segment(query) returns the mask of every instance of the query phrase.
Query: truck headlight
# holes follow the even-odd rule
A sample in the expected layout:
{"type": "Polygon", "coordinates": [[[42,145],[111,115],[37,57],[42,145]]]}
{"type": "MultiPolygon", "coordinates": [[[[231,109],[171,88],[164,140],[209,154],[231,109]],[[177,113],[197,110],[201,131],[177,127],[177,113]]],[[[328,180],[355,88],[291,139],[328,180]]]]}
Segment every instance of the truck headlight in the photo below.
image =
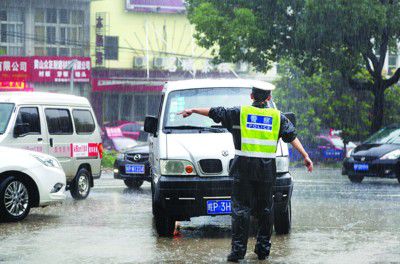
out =
{"type": "Polygon", "coordinates": [[[276,168],[278,173],[287,172],[289,171],[289,159],[286,155],[285,157],[276,157],[276,168]]]}
{"type": "Polygon", "coordinates": [[[400,158],[400,149],[399,149],[392,151],[384,155],[379,159],[383,160],[392,160],[400,158]]]}
{"type": "Polygon", "coordinates": [[[61,168],[61,166],[59,162],[56,158],[47,157],[47,156],[36,155],[32,155],[34,158],[44,165],[48,167],[59,168],[61,168]]]}
{"type": "Polygon", "coordinates": [[[197,175],[197,174],[192,163],[188,161],[184,160],[160,160],[161,175],[182,175],[186,176],[191,175],[197,175]]]}

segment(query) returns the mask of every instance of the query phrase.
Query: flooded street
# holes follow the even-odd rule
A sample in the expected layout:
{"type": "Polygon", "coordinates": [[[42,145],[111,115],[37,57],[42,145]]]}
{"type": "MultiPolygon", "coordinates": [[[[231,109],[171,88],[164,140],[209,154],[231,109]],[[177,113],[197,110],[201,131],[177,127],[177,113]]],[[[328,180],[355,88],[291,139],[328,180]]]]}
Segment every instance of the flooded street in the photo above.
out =
{"type": "MultiPolygon", "coordinates": [[[[211,263],[224,262],[230,249],[230,217],[207,217],[195,218],[190,222],[182,222],[181,235],[172,239],[158,238],[153,228],[151,206],[151,192],[149,183],[145,183],[141,189],[137,191],[127,189],[122,181],[114,180],[110,174],[104,174],[101,179],[95,182],[95,186],[87,200],[75,202],[69,195],[64,204],[40,209],[33,209],[27,219],[18,223],[0,224],[0,263],[11,263],[188,263],[211,263]]],[[[295,181],[295,187],[292,200],[293,220],[291,235],[279,236],[273,235],[271,256],[267,263],[400,263],[400,186],[396,179],[366,179],[360,184],[353,184],[345,177],[340,175],[340,170],[326,169],[318,169],[312,174],[306,174],[304,168],[292,171],[295,181]]],[[[253,251],[255,240],[253,235],[249,242],[248,254],[243,262],[248,263],[258,262],[253,251]]]]}

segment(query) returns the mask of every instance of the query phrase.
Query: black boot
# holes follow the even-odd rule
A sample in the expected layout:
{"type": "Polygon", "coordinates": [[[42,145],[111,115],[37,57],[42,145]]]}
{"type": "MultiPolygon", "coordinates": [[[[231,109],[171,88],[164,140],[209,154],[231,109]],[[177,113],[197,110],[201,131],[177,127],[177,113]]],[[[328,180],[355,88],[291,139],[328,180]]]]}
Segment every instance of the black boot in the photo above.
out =
{"type": "Polygon", "coordinates": [[[244,259],[244,255],[234,251],[232,251],[227,257],[227,261],[230,262],[240,262],[238,261],[244,259]]]}
{"type": "Polygon", "coordinates": [[[258,260],[264,260],[269,257],[271,244],[270,242],[265,243],[267,244],[262,245],[258,241],[255,247],[254,253],[257,254],[258,258],[258,260]]]}

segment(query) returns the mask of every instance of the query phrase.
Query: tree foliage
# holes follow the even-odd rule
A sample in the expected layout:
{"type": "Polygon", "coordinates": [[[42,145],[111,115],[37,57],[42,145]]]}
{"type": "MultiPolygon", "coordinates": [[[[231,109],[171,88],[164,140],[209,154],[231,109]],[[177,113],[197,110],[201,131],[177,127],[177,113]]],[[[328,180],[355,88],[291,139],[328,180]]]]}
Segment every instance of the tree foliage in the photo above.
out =
{"type": "Polygon", "coordinates": [[[395,50],[400,37],[400,0],[392,0],[254,0],[250,1],[238,0],[231,1],[223,0],[188,0],[189,6],[189,18],[196,28],[196,37],[200,45],[213,50],[217,60],[232,61],[248,61],[259,70],[267,70],[275,62],[288,57],[309,76],[322,71],[327,73],[336,72],[348,84],[344,87],[349,87],[355,91],[370,91],[373,96],[370,101],[372,105],[371,132],[375,131],[382,126],[383,120],[386,89],[397,83],[400,77],[400,68],[390,76],[382,75],[388,50],[395,50]]]}
{"type": "MultiPolygon", "coordinates": [[[[274,100],[278,105],[281,110],[295,112],[298,121],[297,127],[302,138],[307,144],[313,144],[316,139],[315,135],[319,134],[323,131],[327,131],[331,128],[344,131],[350,141],[363,141],[369,134],[369,128],[371,124],[372,108],[370,102],[373,97],[370,91],[355,91],[348,88],[348,83],[341,78],[341,74],[337,72],[332,72],[328,73],[321,71],[308,75],[292,62],[284,60],[281,64],[282,71],[281,76],[276,82],[277,90],[273,92],[274,100]]],[[[392,87],[386,91],[387,102],[385,110],[385,118],[382,122],[386,125],[400,122],[400,117],[397,110],[400,109],[400,89],[397,87],[392,87]]],[[[360,72],[358,78],[368,78],[368,72],[360,72]]]]}

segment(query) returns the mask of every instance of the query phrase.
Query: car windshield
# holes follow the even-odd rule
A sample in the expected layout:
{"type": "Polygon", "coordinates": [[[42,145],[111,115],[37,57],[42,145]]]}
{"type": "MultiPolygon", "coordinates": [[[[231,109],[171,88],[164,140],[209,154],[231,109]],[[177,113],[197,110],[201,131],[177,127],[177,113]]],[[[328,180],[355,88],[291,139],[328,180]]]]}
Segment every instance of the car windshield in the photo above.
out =
{"type": "Polygon", "coordinates": [[[400,144],[400,128],[398,127],[387,127],[380,130],[374,134],[363,143],[370,144],[400,144]]]}
{"type": "Polygon", "coordinates": [[[191,115],[188,119],[176,114],[186,109],[193,108],[205,108],[221,106],[226,107],[232,107],[251,104],[250,95],[252,89],[246,88],[202,88],[200,89],[191,89],[174,91],[169,94],[165,113],[164,128],[174,128],[172,127],[191,128],[201,127],[209,128],[216,125],[210,118],[198,115],[191,115]]]}
{"type": "Polygon", "coordinates": [[[3,134],[7,128],[9,120],[13,110],[14,106],[14,104],[6,103],[0,103],[0,134],[3,134]]]}

